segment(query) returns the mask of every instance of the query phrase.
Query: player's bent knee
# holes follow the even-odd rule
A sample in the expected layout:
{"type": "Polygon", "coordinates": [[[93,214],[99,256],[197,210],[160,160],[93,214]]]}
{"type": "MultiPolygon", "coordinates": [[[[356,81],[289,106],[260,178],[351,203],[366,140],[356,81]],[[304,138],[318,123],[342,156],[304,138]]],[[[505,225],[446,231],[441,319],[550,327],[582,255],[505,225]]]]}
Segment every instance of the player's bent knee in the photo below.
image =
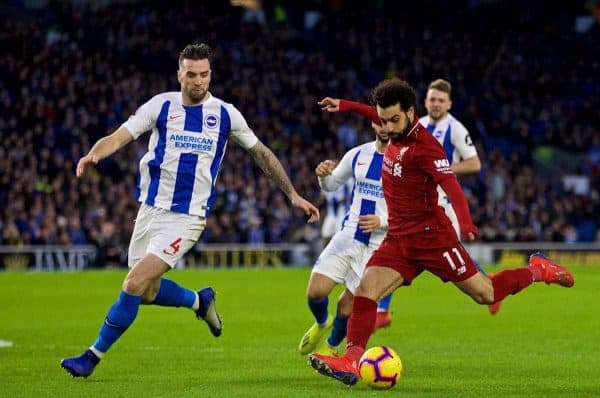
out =
{"type": "Polygon", "coordinates": [[[337,315],[342,318],[349,318],[352,312],[352,302],[347,303],[345,302],[339,302],[338,305],[337,311],[337,315]]]}
{"type": "Polygon", "coordinates": [[[341,300],[338,302],[337,311],[337,315],[342,318],[349,318],[352,313],[352,299],[348,300],[341,300]]]}
{"type": "Polygon", "coordinates": [[[319,300],[327,296],[328,296],[329,292],[321,286],[314,286],[310,285],[307,289],[307,298],[310,300],[319,300]]]}
{"type": "Polygon", "coordinates": [[[136,295],[140,296],[145,293],[148,285],[148,283],[145,279],[130,273],[127,276],[122,286],[123,291],[131,295],[136,295]]]}

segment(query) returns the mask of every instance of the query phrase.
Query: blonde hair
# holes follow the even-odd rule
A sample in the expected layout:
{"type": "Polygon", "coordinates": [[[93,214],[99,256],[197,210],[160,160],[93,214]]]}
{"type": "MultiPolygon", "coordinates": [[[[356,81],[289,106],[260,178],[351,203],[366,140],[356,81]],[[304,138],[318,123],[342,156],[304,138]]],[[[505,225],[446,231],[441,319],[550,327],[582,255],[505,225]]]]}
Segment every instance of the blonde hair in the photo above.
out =
{"type": "Polygon", "coordinates": [[[428,89],[434,89],[439,91],[444,92],[451,96],[452,86],[449,82],[443,79],[436,79],[430,83],[428,89]]]}

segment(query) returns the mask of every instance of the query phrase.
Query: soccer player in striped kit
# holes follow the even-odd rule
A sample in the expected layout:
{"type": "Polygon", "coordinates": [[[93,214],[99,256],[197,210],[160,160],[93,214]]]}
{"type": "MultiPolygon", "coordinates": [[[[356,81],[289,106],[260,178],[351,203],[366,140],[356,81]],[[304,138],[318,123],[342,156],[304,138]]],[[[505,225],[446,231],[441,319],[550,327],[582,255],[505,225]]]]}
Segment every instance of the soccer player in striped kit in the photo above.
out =
{"type": "Polygon", "coordinates": [[[211,286],[195,291],[184,288],[163,276],[199,239],[215,200],[215,183],[225,152],[227,141],[231,138],[249,152],[255,162],[287,196],[292,205],[304,211],[310,224],[319,220],[318,209],[298,194],[278,159],[254,134],[239,111],[232,105],[212,96],[208,90],[211,79],[211,48],[205,44],[192,44],[185,47],[179,57],[178,79],[181,91],[160,93],[144,104],[114,133],[98,140],[87,155],[79,160],[75,176],[82,177],[88,167],[109,156],[147,131],[152,130],[148,151],[139,162],[140,178],[137,198],[141,202],[129,248],[129,271],[123,283],[119,296],[109,310],[95,342],[80,356],[63,359],[60,365],[74,377],[88,377],[106,352],[135,320],[140,304],[190,308],[198,319],[204,320],[215,337],[221,335],[222,323],[215,306],[215,292],[211,286]]]}

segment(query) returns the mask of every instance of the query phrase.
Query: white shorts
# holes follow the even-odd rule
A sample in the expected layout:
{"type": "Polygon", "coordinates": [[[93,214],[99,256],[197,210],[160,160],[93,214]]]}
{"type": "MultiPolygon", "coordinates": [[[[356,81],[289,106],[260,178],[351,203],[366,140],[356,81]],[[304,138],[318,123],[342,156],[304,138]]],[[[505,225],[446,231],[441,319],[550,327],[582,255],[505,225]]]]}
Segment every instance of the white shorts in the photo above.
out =
{"type": "Polygon", "coordinates": [[[365,266],[376,247],[370,247],[354,239],[351,234],[343,232],[336,233],[316,261],[311,273],[318,273],[326,276],[339,284],[344,284],[349,291],[354,294],[363,275],[365,266]]]}
{"type": "Polygon", "coordinates": [[[172,268],[196,243],[204,229],[207,220],[203,217],[173,212],[168,210],[150,206],[142,203],[138,212],[132,236],[130,242],[128,256],[128,267],[132,267],[148,253],[152,253],[163,260],[172,268]]]}
{"type": "Polygon", "coordinates": [[[335,216],[328,213],[323,220],[321,231],[322,238],[330,238],[338,232],[340,231],[345,215],[344,213],[342,216],[335,216]]]}

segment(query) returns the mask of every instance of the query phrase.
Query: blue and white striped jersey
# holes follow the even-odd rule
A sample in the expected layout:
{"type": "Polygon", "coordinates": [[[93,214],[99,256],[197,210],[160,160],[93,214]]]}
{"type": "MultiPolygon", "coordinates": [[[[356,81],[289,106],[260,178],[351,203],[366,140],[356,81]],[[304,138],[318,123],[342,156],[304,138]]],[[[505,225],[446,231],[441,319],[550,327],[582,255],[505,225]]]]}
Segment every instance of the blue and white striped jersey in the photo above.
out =
{"type": "Polygon", "coordinates": [[[136,140],[145,131],[152,130],[148,150],[139,163],[140,175],[138,187],[138,200],[151,206],[165,209],[175,212],[207,217],[215,201],[215,182],[225,153],[227,141],[231,137],[245,149],[251,148],[259,141],[239,111],[232,105],[210,95],[200,104],[193,106],[182,105],[180,92],[166,92],[157,95],[141,106],[123,125],[136,140]]]}
{"type": "Polygon", "coordinates": [[[319,183],[322,189],[331,191],[339,188],[349,179],[353,177],[355,181],[349,210],[342,225],[341,232],[352,234],[355,239],[367,245],[378,247],[385,236],[387,229],[387,207],[384,198],[381,177],[383,154],[376,151],[376,143],[373,141],[353,148],[348,151],[330,175],[319,179],[319,183]],[[373,233],[364,233],[358,227],[358,215],[374,214],[380,217],[381,227],[373,233]]]}
{"type": "MultiPolygon", "coordinates": [[[[350,201],[350,196],[354,187],[354,179],[352,177],[336,190],[332,191],[323,190],[322,192],[325,198],[326,204],[326,214],[342,219],[346,214],[349,209],[350,201]]],[[[341,228],[341,221],[339,225],[341,228]]]]}
{"type": "Polygon", "coordinates": [[[478,155],[475,147],[467,130],[464,125],[449,113],[447,116],[436,124],[432,123],[428,115],[420,118],[419,120],[423,126],[427,128],[443,147],[448,159],[451,164],[459,162],[478,155]]]}

